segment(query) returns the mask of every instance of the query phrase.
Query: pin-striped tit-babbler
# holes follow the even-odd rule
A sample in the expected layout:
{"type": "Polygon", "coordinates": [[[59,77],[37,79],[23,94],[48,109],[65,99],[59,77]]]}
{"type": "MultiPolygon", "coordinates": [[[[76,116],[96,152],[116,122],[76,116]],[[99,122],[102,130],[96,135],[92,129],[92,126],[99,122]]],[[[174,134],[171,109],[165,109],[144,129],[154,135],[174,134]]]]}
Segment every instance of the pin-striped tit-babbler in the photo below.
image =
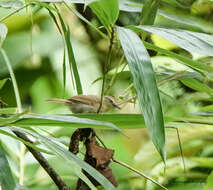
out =
{"type": "MultiPolygon", "coordinates": [[[[101,100],[100,97],[99,97],[95,95],[78,95],[67,99],[59,99],[55,98],[51,99],[47,99],[47,101],[62,103],[68,106],[70,110],[74,113],[97,113],[98,110],[100,105],[101,100]]],[[[103,99],[102,106],[100,111],[101,113],[106,112],[114,108],[116,108],[120,109],[120,108],[116,103],[115,104],[116,100],[114,97],[108,96],[104,96],[103,99]]]]}

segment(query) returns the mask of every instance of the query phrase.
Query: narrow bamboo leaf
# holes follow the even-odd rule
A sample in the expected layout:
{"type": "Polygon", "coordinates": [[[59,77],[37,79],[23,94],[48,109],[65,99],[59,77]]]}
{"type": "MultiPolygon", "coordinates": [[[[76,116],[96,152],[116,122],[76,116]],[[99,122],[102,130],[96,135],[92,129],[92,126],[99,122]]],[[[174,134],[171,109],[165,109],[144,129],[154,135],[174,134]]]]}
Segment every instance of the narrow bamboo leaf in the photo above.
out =
{"type": "Polygon", "coordinates": [[[78,71],[77,65],[76,63],[74,54],[70,39],[70,32],[69,27],[67,31],[65,34],[65,38],[67,46],[68,54],[69,63],[72,68],[74,75],[76,86],[78,94],[83,94],[82,86],[81,84],[80,77],[78,71]]]}
{"type": "MultiPolygon", "coordinates": [[[[213,32],[213,28],[212,23],[205,20],[192,15],[189,13],[185,14],[187,13],[184,11],[180,11],[180,12],[177,16],[176,11],[177,8],[171,9],[171,7],[170,6],[170,10],[166,9],[158,9],[157,14],[163,17],[165,18],[163,19],[168,19],[168,21],[176,23],[177,25],[178,26],[182,28],[183,27],[190,30],[191,29],[192,29],[205,32],[207,33],[211,33],[213,32]]],[[[139,2],[135,2],[127,0],[121,0],[123,1],[119,1],[119,9],[123,11],[132,12],[136,12],[140,13],[144,3],[139,2]]]]}
{"type": "Polygon", "coordinates": [[[8,108],[1,108],[0,110],[0,114],[13,114],[17,113],[17,108],[15,107],[12,107],[8,108]]]}
{"type": "Polygon", "coordinates": [[[5,127],[2,129],[0,129],[0,134],[2,134],[10,137],[15,139],[16,140],[17,140],[23,143],[28,146],[29,146],[38,151],[41,152],[48,154],[52,154],[50,152],[43,149],[39,148],[35,145],[24,140],[16,136],[11,133],[10,133],[4,129],[8,129],[11,130],[11,127],[5,127]]]}
{"type": "Polygon", "coordinates": [[[28,111],[29,110],[27,110],[23,112],[12,116],[7,118],[0,118],[0,126],[2,126],[7,125],[16,121],[17,121],[22,118],[22,116],[26,114],[28,111]]]}
{"type": "Polygon", "coordinates": [[[55,5],[56,11],[57,9],[57,14],[59,18],[63,32],[64,32],[64,36],[67,30],[67,28],[61,15],[59,11],[55,5]]]}
{"type": "Polygon", "coordinates": [[[213,111],[213,105],[207,105],[209,106],[202,107],[201,106],[200,111],[207,111],[205,112],[209,111],[213,111]]]}
{"type": "MultiPolygon", "coordinates": [[[[79,94],[83,94],[83,91],[78,70],[74,54],[70,38],[71,34],[70,36],[70,30],[68,26],[66,26],[60,13],[58,12],[57,11],[58,15],[58,16],[60,20],[62,28],[64,35],[66,45],[68,54],[68,58],[71,72],[71,74],[73,70],[75,80],[75,84],[77,89],[77,93],[79,94]]],[[[56,6],[55,8],[57,9],[56,6]]],[[[71,77],[72,79],[72,76],[71,77]]]]}
{"type": "Polygon", "coordinates": [[[63,160],[63,163],[67,165],[66,166],[71,168],[71,170],[75,172],[76,175],[89,185],[90,188],[95,190],[96,189],[82,172],[81,169],[85,170],[88,173],[92,176],[106,189],[110,189],[114,190],[115,188],[107,179],[96,170],[88,164],[87,163],[83,161],[75,155],[70,152],[59,144],[59,143],[54,141],[52,138],[41,135],[37,133],[35,133],[31,131],[18,128],[14,128],[17,130],[19,130],[23,133],[27,133],[25,134],[31,135],[36,138],[43,144],[51,150],[53,154],[54,154],[63,160]]]}
{"type": "Polygon", "coordinates": [[[207,179],[207,181],[205,185],[204,184],[203,190],[209,190],[213,189],[213,172],[212,170],[207,179]]]}
{"type": "Polygon", "coordinates": [[[4,151],[0,145],[0,184],[1,184],[0,186],[2,190],[14,190],[16,186],[15,180],[13,178],[11,170],[7,159],[5,155],[4,151]]]}
{"type": "Polygon", "coordinates": [[[0,3],[0,7],[7,8],[13,8],[17,9],[22,7],[24,5],[23,2],[22,2],[18,0],[13,0],[9,1],[1,1],[0,3]]]}
{"type": "Polygon", "coordinates": [[[159,152],[164,162],[165,162],[166,158],[165,147],[165,132],[164,125],[163,116],[160,99],[158,90],[150,58],[145,48],[137,34],[130,30],[120,27],[116,27],[117,32],[127,61],[132,75],[135,89],[137,93],[138,100],[144,117],[145,123],[148,129],[148,131],[154,144],[159,152]]]}
{"type": "Polygon", "coordinates": [[[145,31],[153,33],[160,36],[160,37],[164,38],[169,41],[190,52],[200,54],[200,55],[213,56],[213,45],[212,40],[213,42],[213,36],[212,36],[205,34],[206,40],[204,40],[204,34],[202,33],[193,32],[185,30],[175,29],[170,29],[157,27],[151,26],[143,26],[139,25],[141,26],[132,26],[132,28],[138,31],[142,30],[145,31]]]}
{"type": "Polygon", "coordinates": [[[157,12],[160,2],[160,0],[147,0],[142,8],[141,19],[141,20],[140,24],[143,25],[150,25],[154,24],[155,18],[157,14],[157,12]]]}
{"type": "Polygon", "coordinates": [[[35,4],[37,4],[41,7],[47,8],[49,10],[56,11],[54,12],[58,11],[47,3],[38,1],[39,0],[35,0],[33,1],[37,3],[35,4]]]}
{"type": "Polygon", "coordinates": [[[74,127],[71,125],[76,123],[81,124],[81,128],[85,128],[85,125],[92,125],[93,127],[100,126],[104,126],[112,128],[116,130],[121,131],[117,126],[112,123],[100,121],[92,120],[93,119],[82,118],[71,116],[67,116],[49,115],[34,115],[30,116],[26,116],[20,120],[16,120],[10,125],[23,126],[28,126],[32,125],[36,126],[40,125],[47,126],[58,126],[63,123],[65,123],[69,124],[70,127],[74,127]]]}
{"type": "Polygon", "coordinates": [[[8,78],[6,78],[1,80],[0,81],[0,89],[3,87],[6,82],[7,82],[8,78]]]}
{"type": "Polygon", "coordinates": [[[60,27],[59,26],[56,18],[52,11],[48,8],[46,9],[48,10],[51,17],[56,25],[56,26],[58,29],[61,35],[62,35],[62,32],[60,27]]]}
{"type": "Polygon", "coordinates": [[[89,4],[89,6],[95,14],[99,19],[104,26],[108,29],[110,26],[114,25],[117,19],[119,14],[118,1],[119,0],[98,0],[100,1],[96,1],[89,4]]]}
{"type": "Polygon", "coordinates": [[[62,63],[63,71],[63,85],[64,91],[65,93],[66,85],[66,52],[64,48],[63,61],[63,65],[62,63]]]}
{"type": "Polygon", "coordinates": [[[207,111],[205,112],[190,112],[190,114],[195,115],[209,117],[213,117],[213,111],[207,111]]]}
{"type": "Polygon", "coordinates": [[[213,73],[213,67],[210,66],[201,62],[197,61],[195,61],[187,57],[180,55],[168,50],[164,49],[161,48],[150,43],[144,42],[145,47],[148,49],[153,50],[160,53],[176,59],[180,61],[180,63],[182,63],[188,66],[197,70],[205,71],[206,72],[213,73]]]}
{"type": "Polygon", "coordinates": [[[210,95],[211,97],[213,94],[213,89],[208,86],[207,85],[202,83],[195,79],[189,78],[185,79],[181,79],[181,82],[185,85],[192,89],[196,90],[197,91],[204,92],[210,95]]]}
{"type": "Polygon", "coordinates": [[[5,24],[0,23],[0,48],[2,45],[4,40],[5,40],[8,30],[5,24]]]}

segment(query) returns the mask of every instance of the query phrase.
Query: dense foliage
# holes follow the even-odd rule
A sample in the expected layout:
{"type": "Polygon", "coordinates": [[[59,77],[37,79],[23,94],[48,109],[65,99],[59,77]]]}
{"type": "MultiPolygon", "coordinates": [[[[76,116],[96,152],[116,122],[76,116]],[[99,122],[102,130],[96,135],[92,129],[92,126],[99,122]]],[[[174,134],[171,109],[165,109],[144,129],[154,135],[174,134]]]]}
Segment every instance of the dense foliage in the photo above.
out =
{"type": "Polygon", "coordinates": [[[83,169],[92,176],[106,189],[114,189],[113,185],[98,172],[83,160],[85,149],[82,143],[80,152],[77,156],[68,151],[68,147],[71,136],[76,129],[90,127],[94,128],[106,146],[111,149],[115,150],[115,158],[130,165],[151,178],[145,178],[130,170],[112,161],[111,167],[119,185],[117,189],[125,190],[130,189],[184,189],[207,190],[213,188],[213,174],[212,170],[213,156],[212,134],[213,116],[213,5],[213,0],[151,0],[141,1],[119,0],[101,0],[97,1],[89,0],[8,0],[0,0],[0,134],[0,189],[6,190],[21,189],[39,190],[46,189],[57,189],[55,181],[50,178],[30,152],[31,148],[42,155],[55,170],[67,186],[74,190],[78,178],[82,179],[91,189],[97,189],[82,171],[83,169]],[[94,94],[102,97],[106,95],[115,96],[122,105],[122,109],[103,114],[73,114],[64,106],[44,101],[49,98],[67,98],[79,94],[94,94]]]}

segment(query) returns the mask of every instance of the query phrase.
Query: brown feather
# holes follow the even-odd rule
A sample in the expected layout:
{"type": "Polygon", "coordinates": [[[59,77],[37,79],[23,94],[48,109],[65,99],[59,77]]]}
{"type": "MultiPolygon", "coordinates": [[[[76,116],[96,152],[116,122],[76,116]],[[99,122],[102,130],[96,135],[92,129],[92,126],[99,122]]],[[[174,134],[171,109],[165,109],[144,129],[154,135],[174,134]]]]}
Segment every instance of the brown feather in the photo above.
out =
{"type": "Polygon", "coordinates": [[[79,96],[74,96],[68,99],[70,101],[74,103],[80,103],[88,105],[92,105],[93,106],[99,104],[100,104],[100,98],[94,95],[77,95],[79,96]]]}

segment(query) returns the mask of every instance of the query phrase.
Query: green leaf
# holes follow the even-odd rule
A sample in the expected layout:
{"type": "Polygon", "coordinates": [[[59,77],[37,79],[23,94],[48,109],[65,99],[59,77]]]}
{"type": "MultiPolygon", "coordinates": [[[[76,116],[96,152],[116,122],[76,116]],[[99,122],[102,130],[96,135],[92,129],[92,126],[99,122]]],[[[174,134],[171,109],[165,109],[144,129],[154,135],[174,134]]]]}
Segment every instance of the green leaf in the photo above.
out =
{"type": "Polygon", "coordinates": [[[0,182],[2,190],[14,190],[16,186],[16,184],[13,178],[12,174],[8,161],[4,152],[4,151],[0,145],[0,182]]]}
{"type": "Polygon", "coordinates": [[[63,71],[63,85],[64,91],[65,93],[66,85],[66,52],[64,48],[63,61],[63,65],[62,63],[63,71]]]}
{"type": "Polygon", "coordinates": [[[25,133],[29,135],[31,135],[36,138],[50,150],[51,150],[53,154],[57,155],[58,157],[62,159],[63,163],[68,167],[80,178],[86,183],[88,184],[90,188],[94,190],[96,189],[94,186],[82,172],[81,169],[85,170],[88,173],[93,177],[106,189],[115,189],[115,187],[101,174],[95,169],[72,153],[70,152],[59,144],[59,142],[55,142],[52,138],[41,135],[37,133],[35,133],[31,131],[18,128],[14,128],[17,130],[20,130],[20,132],[25,133]]]}
{"type": "Polygon", "coordinates": [[[180,55],[171,51],[164,49],[161,48],[150,43],[146,42],[144,42],[145,47],[148,49],[153,50],[160,53],[176,59],[180,61],[180,63],[184,64],[190,67],[191,68],[192,68],[204,71],[211,73],[213,73],[213,67],[210,66],[201,62],[197,61],[195,61],[189,58],[182,55],[180,55]]]}
{"type": "MultiPolygon", "coordinates": [[[[169,23],[175,24],[175,26],[177,26],[181,28],[190,29],[188,30],[192,29],[197,31],[201,31],[209,33],[212,33],[213,31],[213,26],[211,22],[207,22],[207,21],[201,18],[190,14],[190,12],[186,13],[186,11],[182,10],[177,10],[177,8],[168,8],[168,5],[165,5],[166,8],[164,9],[162,8],[158,9],[157,14],[163,17],[167,23],[163,23],[169,26],[170,27],[169,23]]],[[[128,0],[121,0],[123,1],[119,1],[119,9],[123,11],[132,12],[136,12],[140,13],[143,6],[143,3],[130,1],[128,0]]]]}
{"type": "MultiPolygon", "coordinates": [[[[50,11],[51,10],[56,12],[57,10],[51,6],[47,3],[36,0],[33,1],[37,3],[35,4],[37,4],[41,7],[43,7],[49,10],[47,11],[50,11]]],[[[51,13],[50,12],[50,14],[51,14],[51,13]]]]}
{"type": "Polygon", "coordinates": [[[213,89],[208,86],[207,85],[202,83],[195,79],[189,78],[184,78],[186,79],[181,79],[181,82],[185,85],[192,89],[196,90],[197,91],[204,92],[210,95],[211,97],[213,94],[213,89]]]}
{"type": "Polygon", "coordinates": [[[31,126],[29,125],[38,126],[65,126],[74,127],[77,125],[72,125],[75,124],[81,124],[77,126],[79,127],[80,128],[84,128],[87,126],[88,128],[88,125],[95,128],[101,126],[109,127],[116,130],[121,131],[118,127],[111,123],[107,122],[93,120],[85,118],[81,118],[72,116],[68,116],[50,115],[34,115],[30,116],[26,116],[20,120],[16,120],[10,125],[23,126],[31,126]]]}
{"type": "Polygon", "coordinates": [[[154,24],[155,18],[157,14],[157,12],[160,2],[160,0],[147,0],[144,5],[142,9],[141,18],[141,20],[140,24],[143,25],[150,25],[154,24]]]}
{"type": "Polygon", "coordinates": [[[150,58],[143,44],[137,34],[130,30],[120,27],[116,27],[117,32],[127,61],[131,72],[133,77],[134,86],[136,91],[141,110],[142,110],[146,126],[153,142],[160,154],[165,163],[166,158],[165,147],[165,132],[164,125],[163,116],[160,99],[155,77],[150,58]]]}
{"type": "Polygon", "coordinates": [[[203,189],[204,190],[208,190],[213,189],[213,170],[208,177],[207,180],[207,181],[203,189]]]}
{"type": "Polygon", "coordinates": [[[8,79],[9,78],[5,78],[5,79],[0,80],[0,90],[2,88],[8,79]]]}
{"type": "Polygon", "coordinates": [[[117,19],[119,14],[118,1],[119,0],[98,0],[100,1],[96,1],[89,4],[89,6],[95,14],[99,19],[101,22],[106,28],[107,30],[110,26],[114,25],[117,19]]]}
{"type": "Polygon", "coordinates": [[[4,40],[5,40],[8,30],[5,24],[0,23],[0,48],[2,45],[4,40]]]}
{"type": "Polygon", "coordinates": [[[83,91],[81,83],[80,78],[78,71],[77,65],[76,63],[74,54],[70,39],[70,30],[69,27],[65,34],[65,39],[67,47],[68,52],[68,56],[70,67],[72,67],[72,70],[74,75],[77,91],[78,94],[83,94],[83,91]]]}
{"type": "Polygon", "coordinates": [[[17,121],[22,118],[22,116],[28,112],[28,110],[27,110],[23,112],[12,116],[7,118],[0,118],[0,126],[9,125],[9,124],[17,121]]]}
{"type": "Polygon", "coordinates": [[[1,108],[0,110],[0,114],[13,114],[17,113],[17,108],[15,107],[11,107],[7,108],[1,108]]]}
{"type": "Polygon", "coordinates": [[[47,151],[41,148],[40,148],[33,144],[20,138],[16,136],[11,133],[10,133],[4,129],[8,129],[11,130],[11,128],[9,127],[5,127],[2,129],[0,129],[0,134],[2,134],[10,137],[21,142],[26,145],[33,148],[34,149],[40,152],[47,153],[45,154],[49,154],[51,153],[47,151]]]}
{"type": "Polygon", "coordinates": [[[202,107],[201,106],[200,111],[213,111],[213,105],[207,105],[209,106],[202,107]]]}
{"type": "Polygon", "coordinates": [[[201,55],[212,56],[213,56],[213,37],[210,35],[209,35],[202,33],[193,32],[185,30],[175,29],[169,29],[151,26],[143,26],[139,25],[141,26],[132,26],[131,28],[135,29],[137,31],[141,31],[141,30],[153,33],[171,42],[188,51],[192,53],[196,53],[201,55]]]}
{"type": "MultiPolygon", "coordinates": [[[[58,11],[57,13],[61,23],[62,28],[64,35],[65,40],[68,54],[68,58],[70,67],[70,72],[72,73],[73,70],[75,80],[75,84],[77,89],[77,93],[79,94],[83,94],[82,86],[81,84],[80,77],[78,71],[77,65],[76,63],[74,54],[70,38],[70,30],[68,26],[66,26],[60,13],[58,11]]],[[[71,77],[72,79],[72,76],[71,77]]]]}
{"type": "MultiPolygon", "coordinates": [[[[77,93],[79,94],[83,94],[82,86],[81,83],[75,58],[71,42],[70,37],[70,30],[68,26],[66,26],[62,17],[57,8],[58,7],[55,7],[58,12],[57,12],[59,19],[61,23],[62,28],[65,41],[67,49],[68,54],[68,58],[69,62],[71,75],[72,75],[72,71],[74,73],[75,83],[77,89],[77,93]]],[[[54,15],[50,13],[52,18],[53,18],[54,22],[57,22],[54,17],[54,15]]],[[[60,32],[61,32],[58,26],[58,23],[57,25],[57,26],[60,32]]],[[[72,79],[72,76],[71,77],[72,79]]]]}

